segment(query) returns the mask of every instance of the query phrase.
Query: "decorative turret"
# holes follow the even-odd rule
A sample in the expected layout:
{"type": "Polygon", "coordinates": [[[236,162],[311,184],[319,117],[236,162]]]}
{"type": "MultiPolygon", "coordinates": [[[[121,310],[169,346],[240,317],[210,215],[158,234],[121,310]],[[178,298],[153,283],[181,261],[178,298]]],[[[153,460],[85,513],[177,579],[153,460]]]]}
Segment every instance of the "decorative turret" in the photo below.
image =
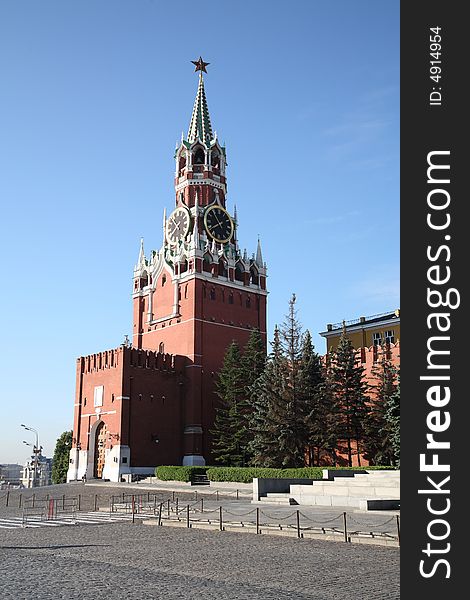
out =
{"type": "Polygon", "coordinates": [[[258,241],[256,255],[255,261],[259,267],[263,268],[264,266],[262,255],[261,244],[260,239],[258,236],[258,241]]]}

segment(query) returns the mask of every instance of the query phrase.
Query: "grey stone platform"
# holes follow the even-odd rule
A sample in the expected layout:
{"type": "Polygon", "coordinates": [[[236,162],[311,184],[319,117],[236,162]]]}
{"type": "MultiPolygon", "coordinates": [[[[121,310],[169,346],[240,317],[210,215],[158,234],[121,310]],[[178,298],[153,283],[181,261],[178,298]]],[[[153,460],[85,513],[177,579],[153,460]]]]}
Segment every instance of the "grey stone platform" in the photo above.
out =
{"type": "Polygon", "coordinates": [[[286,480],[283,486],[288,486],[288,490],[279,491],[279,486],[270,492],[269,484],[271,480],[266,480],[265,484],[257,483],[254,487],[253,503],[282,505],[293,504],[308,506],[331,506],[355,508],[362,510],[395,510],[400,508],[400,472],[391,470],[377,471],[373,470],[356,473],[349,471],[340,471],[324,470],[324,480],[304,482],[286,480]]]}

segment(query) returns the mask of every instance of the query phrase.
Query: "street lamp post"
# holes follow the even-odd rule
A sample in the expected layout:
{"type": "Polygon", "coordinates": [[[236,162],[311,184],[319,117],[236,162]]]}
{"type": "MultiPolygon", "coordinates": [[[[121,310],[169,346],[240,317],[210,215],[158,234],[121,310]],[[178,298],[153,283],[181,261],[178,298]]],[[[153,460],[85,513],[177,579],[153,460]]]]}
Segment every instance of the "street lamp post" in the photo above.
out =
{"type": "Polygon", "coordinates": [[[38,471],[38,455],[40,451],[39,445],[38,432],[33,428],[27,426],[23,424],[20,425],[25,429],[34,433],[36,437],[36,442],[33,449],[34,455],[33,482],[33,487],[37,487],[38,471]]]}

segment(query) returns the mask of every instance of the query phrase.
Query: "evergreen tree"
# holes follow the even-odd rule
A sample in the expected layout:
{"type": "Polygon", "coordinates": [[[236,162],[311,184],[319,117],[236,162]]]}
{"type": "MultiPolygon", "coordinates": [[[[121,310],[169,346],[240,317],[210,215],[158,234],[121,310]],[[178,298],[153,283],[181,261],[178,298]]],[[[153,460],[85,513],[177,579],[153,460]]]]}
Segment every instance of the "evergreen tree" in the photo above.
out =
{"type": "Polygon", "coordinates": [[[238,425],[238,434],[242,457],[243,467],[251,461],[251,453],[250,446],[254,435],[250,423],[253,408],[250,389],[257,379],[262,374],[266,364],[266,351],[265,342],[259,330],[255,328],[251,333],[248,341],[244,349],[240,364],[242,388],[239,403],[239,411],[240,421],[238,425]]]}
{"type": "Polygon", "coordinates": [[[301,385],[307,405],[308,413],[307,420],[309,432],[309,439],[308,444],[310,465],[320,464],[325,452],[333,457],[333,463],[335,459],[334,452],[337,443],[335,409],[334,400],[328,380],[328,370],[320,355],[315,352],[310,333],[308,329],[304,336],[302,346],[301,373],[301,385]]]}
{"type": "Polygon", "coordinates": [[[364,370],[356,358],[356,353],[352,343],[346,335],[346,331],[344,327],[337,349],[330,354],[329,381],[338,418],[338,438],[346,441],[349,466],[352,466],[353,449],[351,444],[355,441],[359,465],[361,452],[360,444],[364,437],[364,422],[368,411],[366,403],[367,386],[364,381],[364,370]]]}
{"type": "Polygon", "coordinates": [[[400,465],[400,374],[398,371],[397,378],[397,384],[394,393],[389,396],[386,403],[385,418],[387,424],[387,428],[389,432],[390,439],[393,450],[393,464],[399,467],[400,465]]]}
{"type": "Polygon", "coordinates": [[[252,410],[249,423],[253,436],[249,446],[251,457],[251,465],[265,467],[277,467],[281,465],[282,460],[278,438],[277,421],[273,413],[273,406],[282,402],[285,396],[284,391],[284,373],[286,365],[281,353],[279,334],[279,329],[275,326],[273,342],[271,343],[272,349],[263,371],[250,388],[250,395],[252,410]]]}
{"type": "Polygon", "coordinates": [[[289,303],[288,313],[281,328],[276,327],[271,352],[264,371],[251,388],[251,397],[254,410],[251,423],[254,438],[251,445],[253,455],[252,463],[258,466],[297,467],[304,466],[310,434],[308,419],[311,412],[312,387],[316,382],[317,357],[315,356],[309,335],[303,337],[295,306],[296,299],[294,294],[289,303]]]}
{"type": "Polygon", "coordinates": [[[310,332],[307,330],[302,338],[300,368],[300,388],[305,405],[306,413],[306,422],[308,430],[308,442],[309,464],[312,465],[318,460],[319,449],[322,444],[320,440],[325,427],[323,411],[323,406],[320,397],[320,387],[324,382],[324,371],[321,357],[315,351],[310,332]],[[315,458],[315,449],[317,455],[315,458]]]}
{"type": "Polygon", "coordinates": [[[365,436],[364,440],[365,448],[365,457],[373,464],[389,465],[394,464],[394,451],[392,439],[393,433],[393,425],[389,424],[386,417],[387,408],[391,397],[395,394],[397,388],[396,377],[397,372],[391,360],[389,346],[385,345],[379,349],[379,359],[374,365],[371,372],[373,384],[370,388],[369,411],[365,424],[365,436]]]}
{"type": "Polygon", "coordinates": [[[72,443],[72,431],[66,431],[58,438],[54,451],[52,467],[52,481],[54,484],[65,483],[69,464],[69,456],[72,443]]]}
{"type": "Polygon", "coordinates": [[[216,415],[214,423],[214,428],[211,432],[213,436],[212,450],[216,461],[228,466],[241,466],[243,462],[243,454],[240,442],[240,409],[240,400],[242,396],[243,389],[242,372],[240,367],[241,361],[241,353],[238,345],[234,340],[227,349],[222,367],[218,374],[216,385],[216,392],[220,399],[219,405],[216,409],[216,415]]]}
{"type": "Polygon", "coordinates": [[[293,294],[289,303],[289,309],[282,326],[279,331],[280,348],[285,361],[286,368],[283,374],[284,380],[284,397],[271,406],[272,417],[277,421],[277,433],[282,459],[282,467],[302,467],[305,463],[305,453],[308,445],[309,435],[308,421],[309,407],[308,389],[304,385],[303,355],[302,332],[295,305],[297,297],[293,294]]]}

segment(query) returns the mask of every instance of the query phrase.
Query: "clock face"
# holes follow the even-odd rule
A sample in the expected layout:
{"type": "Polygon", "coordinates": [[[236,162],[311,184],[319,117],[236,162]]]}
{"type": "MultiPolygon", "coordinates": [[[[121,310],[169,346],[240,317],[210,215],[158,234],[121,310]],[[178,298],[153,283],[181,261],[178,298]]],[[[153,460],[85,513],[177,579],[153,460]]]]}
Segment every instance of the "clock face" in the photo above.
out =
{"type": "Polygon", "coordinates": [[[188,210],[183,207],[177,207],[171,214],[167,221],[166,228],[166,233],[167,239],[170,244],[177,244],[179,240],[183,240],[189,231],[190,225],[190,216],[188,210]]]}
{"type": "Polygon", "coordinates": [[[231,217],[225,209],[218,205],[213,205],[206,210],[204,218],[204,224],[207,232],[214,240],[220,243],[224,243],[229,241],[233,235],[234,227],[231,217]]]}

